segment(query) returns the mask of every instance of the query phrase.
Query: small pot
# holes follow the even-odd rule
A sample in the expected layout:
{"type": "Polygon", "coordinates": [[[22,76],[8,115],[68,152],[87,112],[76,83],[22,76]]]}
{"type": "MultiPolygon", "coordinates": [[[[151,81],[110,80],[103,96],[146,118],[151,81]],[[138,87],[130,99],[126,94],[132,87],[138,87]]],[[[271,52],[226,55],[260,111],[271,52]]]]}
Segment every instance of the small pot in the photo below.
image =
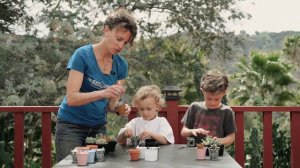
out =
{"type": "Polygon", "coordinates": [[[93,145],[92,144],[88,145],[85,145],[91,149],[97,149],[98,147],[98,145],[94,144],[93,145]]]}
{"type": "Polygon", "coordinates": [[[206,152],[207,148],[206,147],[201,149],[197,148],[196,147],[197,159],[202,160],[204,160],[206,157],[206,152]]]}
{"type": "Polygon", "coordinates": [[[140,150],[136,148],[130,148],[129,151],[130,156],[130,160],[133,161],[139,160],[140,150]]]}
{"type": "Polygon", "coordinates": [[[76,155],[77,159],[77,165],[79,166],[83,166],[87,165],[89,152],[85,150],[83,151],[77,151],[76,155]]]}
{"type": "Polygon", "coordinates": [[[103,148],[99,149],[96,149],[96,161],[99,162],[104,162],[105,160],[105,155],[104,157],[105,149],[103,148]]]}
{"type": "Polygon", "coordinates": [[[95,149],[88,150],[89,153],[88,154],[88,163],[90,164],[95,162],[95,151],[96,153],[95,149]]]}
{"type": "Polygon", "coordinates": [[[219,151],[220,147],[216,147],[218,148],[208,148],[209,152],[210,161],[211,160],[218,160],[219,156],[219,151]]]}
{"type": "Polygon", "coordinates": [[[145,152],[145,160],[148,161],[157,161],[158,159],[159,147],[148,147],[145,152]]]}

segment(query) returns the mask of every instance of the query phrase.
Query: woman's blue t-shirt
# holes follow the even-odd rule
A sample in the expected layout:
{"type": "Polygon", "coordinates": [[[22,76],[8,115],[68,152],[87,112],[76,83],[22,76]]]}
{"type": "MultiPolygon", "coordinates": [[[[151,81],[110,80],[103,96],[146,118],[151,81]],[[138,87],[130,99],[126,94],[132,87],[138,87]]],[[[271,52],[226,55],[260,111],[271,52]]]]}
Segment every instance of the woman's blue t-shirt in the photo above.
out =
{"type": "MultiPolygon", "coordinates": [[[[117,54],[112,56],[113,60],[112,70],[110,74],[104,74],[100,69],[97,62],[96,58],[94,54],[92,45],[87,45],[81,47],[77,49],[70,59],[67,66],[67,70],[75,70],[80,72],[84,74],[83,82],[79,92],[89,92],[106,89],[108,87],[115,84],[117,80],[121,80],[126,78],[128,74],[128,64],[126,60],[121,56],[117,54]]],[[[82,126],[95,127],[106,123],[106,111],[108,101],[107,99],[103,99],[91,102],[87,104],[79,106],[67,106],[66,96],[65,96],[60,106],[58,113],[58,120],[82,126]]]]}

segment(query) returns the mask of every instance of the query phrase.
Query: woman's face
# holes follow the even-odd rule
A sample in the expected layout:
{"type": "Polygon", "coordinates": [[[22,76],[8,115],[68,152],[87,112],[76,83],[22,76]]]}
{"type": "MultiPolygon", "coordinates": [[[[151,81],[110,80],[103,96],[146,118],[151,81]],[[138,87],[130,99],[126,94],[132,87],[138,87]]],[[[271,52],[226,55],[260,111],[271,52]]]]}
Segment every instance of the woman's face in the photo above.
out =
{"type": "Polygon", "coordinates": [[[149,121],[153,119],[157,116],[157,113],[159,108],[153,97],[148,97],[143,100],[140,100],[137,106],[138,109],[141,117],[143,117],[144,120],[148,120],[149,121]]]}
{"type": "Polygon", "coordinates": [[[131,37],[131,33],[129,30],[122,28],[115,28],[111,30],[107,27],[109,26],[105,26],[104,30],[105,36],[105,40],[106,48],[111,54],[115,54],[121,52],[125,46],[129,41],[131,37]]]}

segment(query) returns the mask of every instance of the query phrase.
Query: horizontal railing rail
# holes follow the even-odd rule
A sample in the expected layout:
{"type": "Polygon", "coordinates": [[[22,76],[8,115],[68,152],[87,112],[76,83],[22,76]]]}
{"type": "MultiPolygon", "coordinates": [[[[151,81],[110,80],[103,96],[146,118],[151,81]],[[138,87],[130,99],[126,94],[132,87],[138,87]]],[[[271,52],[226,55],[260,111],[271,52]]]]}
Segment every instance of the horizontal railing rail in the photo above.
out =
{"type": "MultiPolygon", "coordinates": [[[[235,147],[235,159],[243,168],[245,163],[244,140],[244,114],[250,112],[263,112],[263,168],[272,168],[273,164],[272,141],[273,141],[272,132],[272,112],[288,112],[290,115],[291,153],[291,167],[296,168],[300,167],[300,159],[297,158],[300,156],[300,147],[299,143],[300,139],[300,107],[274,106],[233,106],[232,108],[235,113],[235,119],[238,131],[236,134],[235,147]]],[[[52,166],[51,159],[52,161],[51,154],[51,112],[58,112],[58,106],[0,106],[0,112],[5,112],[14,113],[14,166],[19,168],[24,167],[24,116],[25,112],[38,112],[42,113],[42,168],[49,168],[52,166]]],[[[167,101],[167,106],[161,109],[160,116],[166,117],[172,127],[174,134],[176,143],[181,144],[186,143],[185,139],[180,136],[180,132],[182,125],[180,121],[188,107],[179,105],[177,101],[167,101]]],[[[132,111],[129,116],[129,120],[133,118],[137,115],[137,109],[132,106],[132,111]]]]}

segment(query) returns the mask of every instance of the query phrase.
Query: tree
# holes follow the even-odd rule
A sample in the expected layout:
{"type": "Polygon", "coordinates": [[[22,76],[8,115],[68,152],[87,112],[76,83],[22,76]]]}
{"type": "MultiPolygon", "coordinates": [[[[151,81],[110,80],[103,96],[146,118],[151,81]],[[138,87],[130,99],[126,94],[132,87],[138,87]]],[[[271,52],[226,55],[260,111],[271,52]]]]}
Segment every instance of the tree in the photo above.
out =
{"type": "MultiPolygon", "coordinates": [[[[81,29],[86,28],[98,32],[102,28],[104,16],[109,14],[113,10],[120,7],[125,7],[137,14],[141,36],[150,37],[170,35],[171,30],[172,34],[181,33],[186,33],[186,35],[191,36],[192,43],[208,55],[210,55],[215,41],[224,39],[224,37],[228,37],[233,38],[233,33],[227,33],[225,24],[229,21],[240,20],[246,18],[250,18],[250,15],[242,13],[235,5],[239,1],[232,0],[222,1],[200,0],[151,0],[145,1],[137,0],[99,1],[93,0],[89,1],[83,0],[76,1],[64,0],[66,1],[58,0],[49,1],[33,0],[32,3],[41,5],[41,10],[36,15],[32,16],[28,13],[28,18],[37,18],[29,23],[33,22],[36,24],[46,24],[50,31],[55,31],[67,25],[76,32],[81,29]]],[[[21,1],[15,4],[17,8],[21,8],[25,11],[29,11],[31,7],[27,1],[21,1]]],[[[33,27],[29,33],[36,35],[37,30],[33,27]]],[[[226,48],[231,48],[228,44],[226,48]]],[[[227,42],[224,43],[226,46],[227,42]]]]}
{"type": "Polygon", "coordinates": [[[0,30],[2,33],[7,32],[11,32],[11,26],[14,25],[21,24],[25,24],[25,26],[28,26],[29,23],[32,22],[32,17],[30,17],[26,14],[25,9],[25,4],[23,1],[13,0],[9,0],[7,1],[0,1],[0,30]]]}
{"type": "Polygon", "coordinates": [[[292,69],[292,64],[285,62],[279,54],[273,53],[268,54],[264,54],[253,52],[251,55],[251,59],[249,62],[246,58],[242,58],[238,65],[241,71],[236,73],[231,77],[237,81],[238,87],[232,90],[231,95],[233,99],[234,104],[245,105],[284,105],[293,104],[295,96],[291,86],[297,82],[290,73],[292,69]]]}
{"type": "Polygon", "coordinates": [[[288,60],[293,60],[291,61],[297,65],[300,65],[300,37],[299,35],[297,36],[288,37],[284,44],[284,48],[283,51],[288,60]]]}

